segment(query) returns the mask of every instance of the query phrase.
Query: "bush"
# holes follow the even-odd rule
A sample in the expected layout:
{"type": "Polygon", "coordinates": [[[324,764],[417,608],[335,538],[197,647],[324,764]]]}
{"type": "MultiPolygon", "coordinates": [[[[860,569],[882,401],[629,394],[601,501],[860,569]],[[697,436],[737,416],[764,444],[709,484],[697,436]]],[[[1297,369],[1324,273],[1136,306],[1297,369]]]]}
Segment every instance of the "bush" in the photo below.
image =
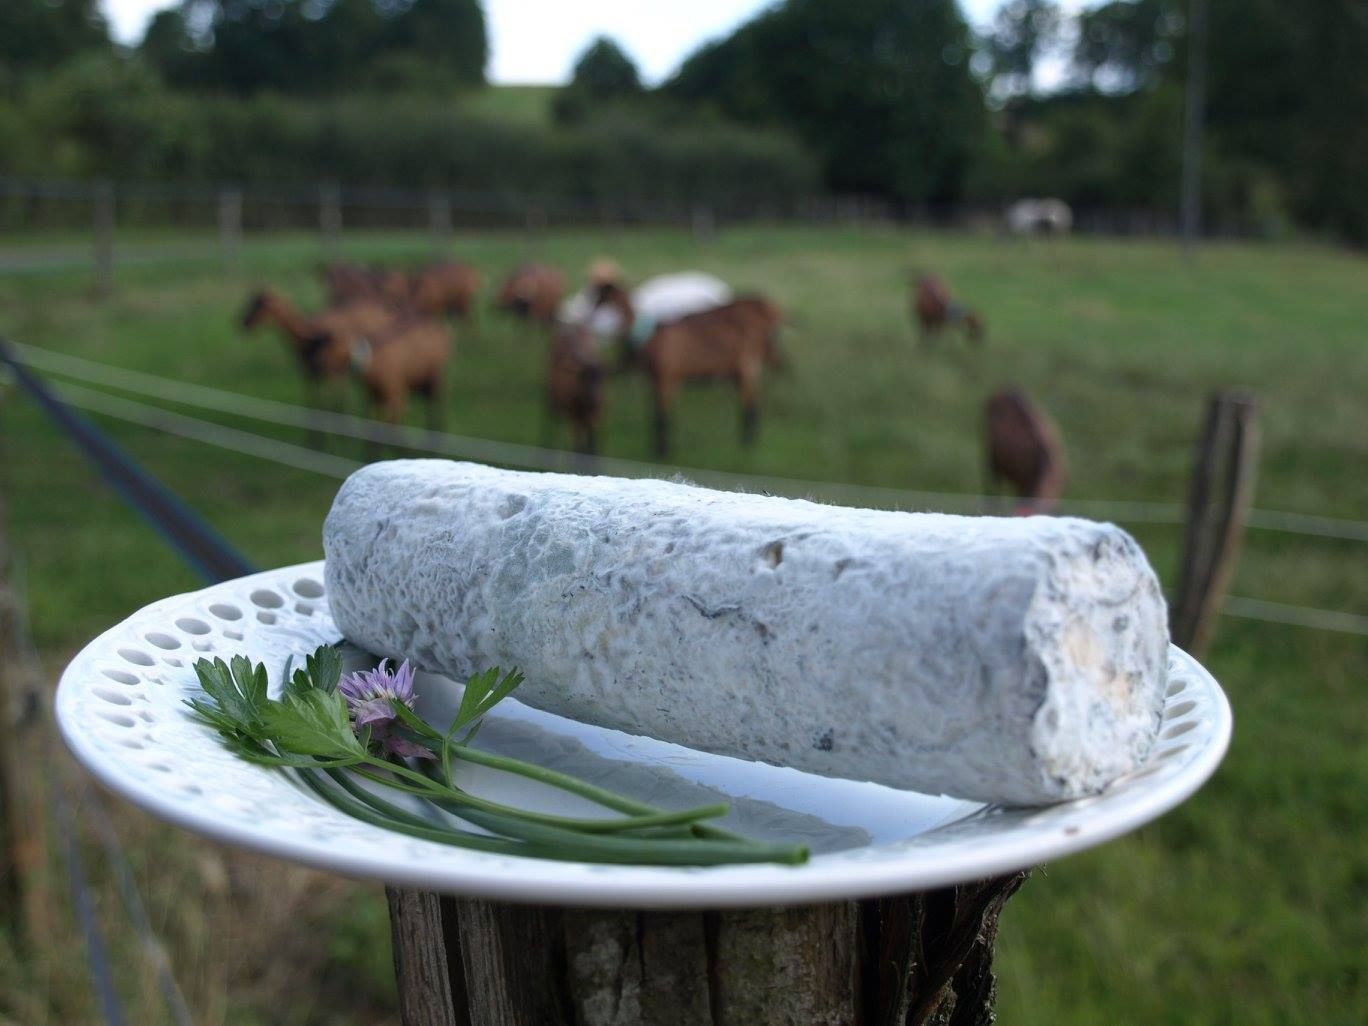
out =
{"type": "Polygon", "coordinates": [[[555,203],[617,206],[704,203],[724,208],[789,203],[817,187],[814,160],[799,145],[780,133],[712,123],[666,123],[636,111],[612,108],[579,125],[546,128],[501,122],[463,112],[460,105],[423,94],[361,95],[333,101],[290,99],[270,93],[242,99],[169,92],[135,60],[101,58],[75,62],[24,93],[0,118],[26,144],[0,149],[0,174],[256,185],[307,184],[326,180],[353,186],[443,188],[555,203]]]}

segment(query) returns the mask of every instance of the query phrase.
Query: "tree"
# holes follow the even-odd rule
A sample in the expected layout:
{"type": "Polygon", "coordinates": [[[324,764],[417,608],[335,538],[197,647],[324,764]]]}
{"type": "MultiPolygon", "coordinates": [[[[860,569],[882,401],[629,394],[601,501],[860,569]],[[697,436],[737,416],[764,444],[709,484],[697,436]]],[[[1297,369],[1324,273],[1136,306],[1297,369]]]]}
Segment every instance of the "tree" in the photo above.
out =
{"type": "Polygon", "coordinates": [[[451,83],[466,87],[476,87],[485,84],[485,70],[488,58],[488,46],[485,17],[479,0],[372,0],[388,21],[382,35],[382,50],[387,55],[400,54],[423,62],[451,83]]]}
{"type": "Polygon", "coordinates": [[[997,12],[992,33],[988,36],[986,49],[991,61],[993,83],[996,90],[1004,95],[1018,95],[1031,91],[1038,61],[1058,42],[1062,25],[1061,11],[1052,0],[1009,0],[997,12]]]}
{"type": "Polygon", "coordinates": [[[637,67],[624,51],[612,39],[601,35],[591,43],[576,63],[571,84],[584,90],[587,95],[594,99],[609,99],[637,93],[642,89],[637,67]]]}
{"type": "Polygon", "coordinates": [[[557,120],[568,123],[582,120],[592,109],[641,95],[642,87],[637,66],[613,39],[600,35],[582,52],[574,67],[571,81],[559,91],[554,102],[553,113],[557,120]]]}
{"type": "Polygon", "coordinates": [[[1174,43],[1183,28],[1183,18],[1174,0],[1113,0],[1098,7],[1081,12],[1078,19],[1078,31],[1072,57],[1076,75],[1085,85],[1113,92],[1125,92],[1153,85],[1160,71],[1175,57],[1174,43]]]}
{"type": "Polygon", "coordinates": [[[822,155],[827,183],[835,189],[873,193],[911,202],[953,201],[960,195],[971,157],[986,127],[982,93],[969,72],[970,35],[955,0],[875,0],[838,4],[822,0],[787,0],[739,28],[731,37],[706,45],[688,59],[664,89],[669,96],[749,122],[770,123],[790,129],[822,155]]]}
{"type": "Polygon", "coordinates": [[[349,90],[378,84],[439,89],[483,84],[487,50],[484,16],[478,0],[181,0],[179,8],[154,18],[139,50],[173,85],[246,95],[265,90],[315,94],[349,90]]]}
{"type": "Polygon", "coordinates": [[[16,81],[35,72],[48,71],[76,55],[93,51],[109,51],[111,47],[107,25],[96,0],[0,0],[0,70],[6,77],[16,81]]]}

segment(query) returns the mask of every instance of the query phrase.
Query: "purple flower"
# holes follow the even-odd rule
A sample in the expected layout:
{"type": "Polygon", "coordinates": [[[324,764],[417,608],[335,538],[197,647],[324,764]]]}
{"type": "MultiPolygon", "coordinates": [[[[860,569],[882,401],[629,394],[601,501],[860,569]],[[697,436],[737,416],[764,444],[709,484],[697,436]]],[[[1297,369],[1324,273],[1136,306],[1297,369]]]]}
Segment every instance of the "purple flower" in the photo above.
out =
{"type": "Polygon", "coordinates": [[[356,729],[370,727],[372,744],[378,744],[381,754],[403,757],[434,758],[428,749],[394,733],[397,717],[393,703],[398,702],[412,710],[416,697],[413,685],[415,671],[407,659],[393,672],[388,668],[389,660],[382,660],[376,669],[343,675],[338,684],[338,689],[344,697],[356,729]]]}

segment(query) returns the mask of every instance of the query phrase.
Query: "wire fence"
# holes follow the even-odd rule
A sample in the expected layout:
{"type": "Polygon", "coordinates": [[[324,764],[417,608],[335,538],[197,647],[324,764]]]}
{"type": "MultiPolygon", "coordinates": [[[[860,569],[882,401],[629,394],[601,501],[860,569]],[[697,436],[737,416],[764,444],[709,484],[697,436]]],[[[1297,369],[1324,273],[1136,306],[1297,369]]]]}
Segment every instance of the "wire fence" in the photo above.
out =
{"type": "MultiPolygon", "coordinates": [[[[335,251],[347,229],[427,232],[435,248],[448,247],[457,231],[513,229],[536,233],[548,229],[646,225],[679,227],[704,240],[723,226],[759,222],[813,224],[883,225],[1007,232],[1006,204],[943,206],[897,204],[880,196],[818,194],[760,201],[715,197],[705,200],[628,197],[593,200],[485,189],[435,188],[421,189],[322,182],[290,185],[96,181],[0,176],[0,236],[79,231],[90,235],[91,244],[84,252],[69,247],[38,249],[28,245],[0,255],[0,274],[42,273],[92,265],[99,290],[108,288],[114,264],[145,264],[178,258],[217,259],[230,266],[238,261],[244,234],[307,230],[318,234],[325,252],[335,251]],[[207,245],[115,243],[116,228],[216,231],[219,240],[207,245]]],[[[1109,208],[1076,210],[1072,229],[1082,234],[1173,237],[1178,227],[1170,210],[1109,208]]],[[[1249,226],[1231,225],[1224,235],[1251,235],[1249,226]]]]}
{"type": "Polygon", "coordinates": [[[764,201],[730,201],[720,196],[704,201],[635,197],[594,200],[508,191],[344,185],[327,181],[304,185],[262,185],[54,180],[0,176],[0,229],[20,233],[59,229],[110,228],[119,222],[127,226],[217,229],[230,239],[243,232],[314,230],[332,241],[345,229],[425,230],[440,238],[458,229],[540,229],[635,225],[680,226],[708,235],[722,222],[887,223],[911,218],[920,223],[963,223],[997,215],[984,211],[944,214],[907,212],[883,198],[859,195],[814,195],[764,201]]]}
{"type": "MultiPolygon", "coordinates": [[[[320,427],[319,412],[165,379],[0,341],[0,363],[10,363],[28,392],[59,427],[81,446],[115,487],[210,581],[251,570],[230,545],[94,426],[69,410],[73,406],[288,467],[342,478],[359,466],[357,462],[78,385],[65,384],[59,399],[32,371],[60,367],[73,378],[101,373],[126,390],[157,394],[157,398],[296,427],[320,427]]],[[[106,1023],[117,1026],[127,1021],[115,981],[109,947],[99,923],[69,797],[56,785],[50,793],[76,919],[86,947],[90,980],[106,1023]]],[[[76,791],[83,819],[94,827],[128,916],[172,1021],[182,1026],[192,1023],[189,1007],[173,973],[167,953],[152,924],[112,824],[87,784],[76,791]]],[[[1226,615],[1368,637],[1368,616],[1231,596],[1223,609],[1226,615]]],[[[1357,522],[1312,518],[1305,524],[1294,515],[1264,510],[1266,528],[1327,537],[1356,537],[1357,522]]],[[[323,421],[339,434],[363,438],[383,437],[395,428],[331,413],[323,421]]],[[[497,450],[505,457],[512,455],[544,461],[565,455],[525,446],[497,450]]],[[[496,444],[450,436],[425,436],[430,444],[443,449],[496,444]]],[[[36,651],[30,639],[9,644],[26,663],[26,672],[36,672],[36,651]]],[[[982,497],[878,490],[885,498],[935,495],[961,502],[982,497]]],[[[768,479],[728,475],[732,482],[756,490],[756,482],[768,479]]],[[[631,470],[669,471],[654,465],[631,463],[631,470]]],[[[782,481],[806,491],[816,483],[782,481]]],[[[1155,513],[1154,504],[1143,504],[1141,512],[1155,513]]],[[[847,496],[867,496],[870,490],[862,489],[847,496]]]]}
{"type": "MultiPolygon", "coordinates": [[[[10,341],[12,349],[27,366],[58,377],[204,411],[225,414],[269,424],[456,458],[524,469],[559,471],[581,469],[584,460],[559,449],[420,430],[330,411],[308,408],[128,369],[10,341]]],[[[625,477],[680,477],[717,488],[824,500],[845,505],[976,513],[994,508],[1002,498],[982,494],[894,488],[737,473],[600,456],[591,463],[594,473],[625,477]]],[[[1245,526],[1271,532],[1327,539],[1368,542],[1368,521],[1334,518],[1288,511],[1252,509],[1245,526]]],[[[85,389],[65,388],[65,394],[78,406],[207,442],[206,423],[85,389]]],[[[1183,504],[1110,499],[1073,499],[1061,504],[1066,511],[1099,519],[1107,518],[1129,523],[1182,524],[1186,512],[1183,504]]],[[[289,446],[292,454],[280,460],[303,469],[346,473],[355,463],[299,446],[289,446]]],[[[220,442],[234,439],[248,451],[262,437],[224,427],[220,442]]]]}
{"type": "MultiPolygon", "coordinates": [[[[986,495],[887,488],[734,473],[600,457],[589,460],[561,450],[419,430],[328,411],[311,409],[134,371],[10,342],[13,356],[21,366],[198,409],[256,420],[269,424],[472,461],[539,471],[588,472],[613,476],[681,478],[720,489],[822,500],[844,505],[970,513],[991,511],[1001,498],[986,495]]],[[[76,408],[257,459],[341,480],[362,465],[359,461],[91,388],[66,382],[61,386],[61,400],[76,408]]],[[[1222,611],[1231,616],[1355,635],[1368,635],[1368,616],[1231,596],[1222,611]]],[[[1246,527],[1320,539],[1368,541],[1368,523],[1272,510],[1250,510],[1246,527]]],[[[1180,524],[1186,514],[1182,504],[1098,499],[1062,503],[1064,512],[1128,523],[1180,524]]]]}

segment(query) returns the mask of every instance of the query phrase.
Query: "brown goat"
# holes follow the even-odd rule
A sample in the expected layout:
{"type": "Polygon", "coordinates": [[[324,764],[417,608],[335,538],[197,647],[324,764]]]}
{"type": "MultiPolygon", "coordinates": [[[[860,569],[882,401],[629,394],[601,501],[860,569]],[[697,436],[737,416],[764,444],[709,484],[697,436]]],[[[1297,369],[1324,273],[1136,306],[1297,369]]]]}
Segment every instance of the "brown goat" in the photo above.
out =
{"type": "Polygon", "coordinates": [[[583,325],[557,325],[552,331],[548,348],[547,397],[542,441],[549,445],[551,423],[554,418],[562,418],[568,423],[574,451],[588,455],[596,455],[604,402],[604,366],[589,330],[583,325]]]}
{"type": "Polygon", "coordinates": [[[252,330],[264,323],[273,322],[281,330],[299,362],[307,383],[314,385],[326,378],[339,376],[346,368],[335,369],[327,358],[327,350],[334,342],[356,335],[374,335],[382,332],[396,320],[397,313],[385,304],[372,299],[354,299],[309,316],[302,315],[286,298],[270,290],[261,290],[250,298],[241,318],[242,328],[252,330]]]}
{"type": "Polygon", "coordinates": [[[515,269],[502,284],[495,299],[495,308],[522,318],[543,323],[554,323],[566,289],[566,274],[558,268],[538,263],[524,263],[515,269]]]}
{"type": "MultiPolygon", "coordinates": [[[[634,360],[644,366],[650,376],[654,401],[654,451],[659,458],[669,454],[669,412],[679,388],[684,382],[726,379],[737,383],[742,410],[741,433],[743,445],[753,444],[758,431],[758,390],[763,366],[779,369],[784,365],[778,348],[777,331],[782,318],[777,306],[762,296],[739,297],[728,303],[655,326],[634,360]]],[[[619,285],[608,284],[600,288],[599,303],[615,306],[622,316],[624,335],[630,336],[635,317],[629,297],[619,285]]]]}
{"type": "Polygon", "coordinates": [[[432,316],[452,314],[464,318],[473,311],[475,299],[482,285],[482,277],[471,265],[457,261],[445,261],[422,268],[409,276],[407,300],[419,311],[432,316]]]}
{"type": "Polygon", "coordinates": [[[321,271],[328,294],[334,305],[362,299],[369,299],[401,306],[409,302],[410,284],[406,275],[400,270],[345,263],[332,263],[322,267],[321,271]]]}
{"type": "Polygon", "coordinates": [[[428,426],[433,430],[440,430],[444,411],[444,387],[453,346],[450,330],[440,320],[410,314],[395,319],[375,333],[338,336],[325,350],[322,361],[329,373],[340,373],[349,368],[355,372],[376,415],[394,425],[402,422],[410,395],[419,395],[428,401],[428,426]]]}
{"type": "Polygon", "coordinates": [[[934,275],[920,275],[915,282],[912,309],[922,343],[926,344],[949,324],[963,324],[968,341],[980,343],[984,334],[984,323],[978,312],[965,306],[954,299],[945,284],[934,275]]]}
{"type": "Polygon", "coordinates": [[[1004,482],[1013,488],[1021,501],[1014,511],[1018,515],[1049,512],[1054,508],[1062,494],[1067,474],[1066,458],[1060,434],[1052,420],[1019,389],[1006,388],[993,393],[985,403],[988,481],[990,490],[1004,482]]]}

